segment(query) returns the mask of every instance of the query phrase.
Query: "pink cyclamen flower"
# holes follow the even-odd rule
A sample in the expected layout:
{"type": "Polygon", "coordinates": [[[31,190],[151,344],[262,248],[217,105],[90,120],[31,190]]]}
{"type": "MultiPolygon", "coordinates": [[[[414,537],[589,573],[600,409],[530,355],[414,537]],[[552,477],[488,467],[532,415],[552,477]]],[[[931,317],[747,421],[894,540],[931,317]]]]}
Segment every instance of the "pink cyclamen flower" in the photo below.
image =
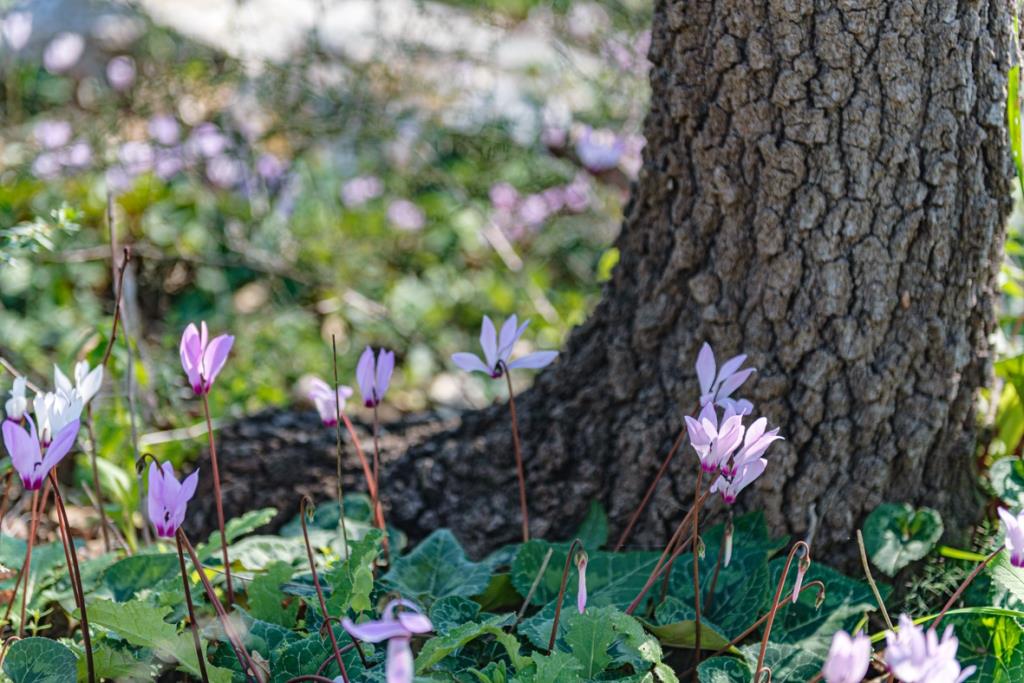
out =
{"type": "Polygon", "coordinates": [[[173,538],[184,520],[188,501],[195,495],[198,479],[198,469],[180,482],[175,478],[172,465],[167,461],[158,468],[155,462],[150,463],[147,500],[149,517],[159,537],[173,538]]]}
{"type": "Polygon", "coordinates": [[[735,400],[731,398],[732,393],[741,386],[754,371],[753,368],[739,369],[747,357],[743,353],[728,360],[716,371],[716,363],[714,354],[709,344],[705,342],[700,349],[696,364],[696,369],[701,391],[700,404],[714,403],[723,407],[731,406],[735,413],[741,415],[749,414],[753,408],[752,404],[745,400],[735,400]]]}
{"type": "Polygon", "coordinates": [[[711,473],[726,469],[733,453],[743,441],[744,433],[741,416],[733,413],[731,408],[725,408],[722,419],[720,424],[714,404],[708,403],[702,409],[696,420],[688,415],[684,417],[691,445],[697,453],[704,471],[711,473]]]}
{"type": "Polygon", "coordinates": [[[394,368],[395,360],[394,352],[381,348],[375,361],[372,349],[368,345],[359,359],[356,370],[357,382],[364,400],[364,406],[370,408],[379,405],[382,401],[388,389],[394,368]]]}
{"type": "Polygon", "coordinates": [[[826,683],[861,683],[866,675],[870,662],[872,651],[870,639],[867,635],[859,632],[852,638],[847,632],[840,630],[835,633],[824,665],[822,669],[822,677],[826,683]]]}
{"type": "Polygon", "coordinates": [[[54,37],[44,50],[43,57],[43,64],[47,71],[58,74],[69,70],[77,64],[84,51],[85,41],[82,35],[72,32],[61,32],[54,37]]]}
{"type": "Polygon", "coordinates": [[[578,574],[577,606],[579,614],[584,614],[588,598],[586,580],[586,571],[588,560],[587,553],[582,551],[577,553],[576,558],[576,563],[578,574]]]}
{"type": "Polygon", "coordinates": [[[136,66],[134,61],[130,56],[121,55],[113,58],[107,63],[106,70],[106,74],[108,81],[113,88],[118,91],[124,91],[131,87],[134,83],[136,78],[136,66]]]}
{"type": "Polygon", "coordinates": [[[68,453],[74,444],[79,430],[80,423],[78,419],[71,421],[60,430],[49,444],[44,446],[41,442],[34,423],[30,416],[24,415],[28,425],[28,431],[18,423],[8,419],[3,422],[2,431],[5,446],[9,453],[14,467],[19,474],[26,490],[34,491],[39,489],[52,468],[68,453]]]}
{"type": "Polygon", "coordinates": [[[353,395],[353,391],[350,387],[343,385],[338,386],[336,392],[325,382],[317,377],[311,381],[312,387],[308,396],[317,409],[324,426],[332,427],[338,423],[338,414],[344,411],[347,399],[353,395]]]}
{"type": "Polygon", "coordinates": [[[201,332],[192,322],[187,326],[181,338],[180,353],[182,366],[196,395],[208,394],[215,379],[225,364],[235,338],[229,334],[221,335],[208,342],[208,329],[204,320],[201,324],[201,332]]]}
{"type": "Polygon", "coordinates": [[[77,393],[83,404],[87,404],[98,392],[101,387],[103,378],[103,366],[99,365],[95,368],[90,369],[87,361],[83,360],[75,364],[73,373],[75,382],[73,386],[71,380],[62,372],[58,366],[54,365],[54,374],[55,386],[59,392],[69,395],[73,392],[77,393]]]}
{"type": "Polygon", "coordinates": [[[31,35],[33,19],[31,12],[19,11],[14,11],[5,16],[0,24],[0,31],[7,46],[14,52],[20,51],[27,43],[31,35]]]}
{"type": "Polygon", "coordinates": [[[359,176],[346,181],[343,185],[340,192],[343,204],[349,208],[357,208],[378,197],[383,193],[384,187],[382,182],[379,178],[372,176],[359,176]]]}
{"type": "Polygon", "coordinates": [[[413,656],[409,644],[412,636],[428,632],[433,629],[432,623],[425,615],[421,614],[413,603],[400,599],[389,602],[385,608],[381,620],[356,624],[346,617],[342,621],[343,628],[353,637],[368,642],[375,643],[388,640],[386,667],[386,683],[410,683],[413,679],[413,656]],[[407,609],[395,612],[399,606],[407,609]]]}
{"type": "Polygon", "coordinates": [[[58,390],[57,392],[48,392],[36,395],[33,400],[33,411],[39,427],[39,438],[43,447],[48,446],[67,425],[79,421],[84,405],[82,398],[77,391],[66,392],[58,390]]]}
{"type": "Polygon", "coordinates": [[[1010,556],[1010,562],[1015,567],[1024,568],[1024,513],[1015,516],[1004,508],[999,508],[998,513],[1004,525],[1005,537],[1005,547],[1010,556]]]}
{"type": "Polygon", "coordinates": [[[391,202],[388,207],[387,212],[388,221],[397,229],[405,231],[417,231],[423,228],[425,224],[426,217],[423,211],[411,201],[403,199],[399,199],[391,202]]]}
{"type": "Polygon", "coordinates": [[[743,446],[737,451],[733,457],[722,464],[722,473],[727,476],[735,476],[742,467],[760,457],[774,441],[783,440],[782,436],[778,436],[778,428],[766,432],[767,418],[761,417],[754,421],[751,425],[747,427],[743,437],[743,446]]]}
{"type": "Polygon", "coordinates": [[[889,672],[904,683],[960,683],[972,674],[976,667],[972,666],[962,670],[956,658],[958,640],[953,634],[953,627],[948,625],[940,642],[934,628],[925,632],[923,628],[913,623],[909,616],[905,614],[900,616],[898,634],[887,630],[885,659],[889,672]]]}
{"type": "Polygon", "coordinates": [[[730,505],[734,503],[742,490],[760,476],[765,470],[768,461],[764,458],[760,458],[745,463],[732,478],[728,478],[724,475],[719,476],[715,481],[710,490],[711,493],[720,492],[724,501],[730,505]]]}
{"type": "Polygon", "coordinates": [[[583,166],[589,170],[596,173],[611,170],[617,166],[625,150],[624,141],[611,131],[605,129],[595,130],[585,125],[580,132],[576,144],[576,153],[583,166]]]}
{"type": "Polygon", "coordinates": [[[6,419],[15,422],[20,422],[25,415],[28,409],[28,401],[26,395],[26,389],[27,381],[25,377],[17,377],[14,382],[5,405],[6,419]]]}
{"type": "Polygon", "coordinates": [[[518,359],[510,361],[515,342],[519,339],[529,324],[529,320],[518,326],[517,315],[512,315],[503,324],[499,335],[496,331],[494,324],[488,316],[484,316],[481,329],[480,342],[484,355],[484,360],[472,353],[460,352],[452,355],[452,361],[461,369],[468,372],[482,372],[488,374],[493,378],[500,378],[506,369],[524,368],[529,369],[539,369],[547,366],[557,357],[558,351],[542,351],[530,353],[518,359]]]}

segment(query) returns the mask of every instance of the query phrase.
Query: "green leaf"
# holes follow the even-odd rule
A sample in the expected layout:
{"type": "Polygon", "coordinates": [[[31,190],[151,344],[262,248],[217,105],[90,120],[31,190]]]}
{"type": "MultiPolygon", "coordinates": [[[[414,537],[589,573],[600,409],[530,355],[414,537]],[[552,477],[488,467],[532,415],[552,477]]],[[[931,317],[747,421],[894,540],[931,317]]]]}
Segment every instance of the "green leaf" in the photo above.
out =
{"type": "Polygon", "coordinates": [[[350,608],[356,611],[368,611],[372,606],[369,598],[373,588],[373,573],[375,564],[381,549],[383,534],[379,529],[370,529],[362,539],[350,543],[348,558],[325,574],[325,579],[332,592],[326,602],[328,611],[333,614],[345,614],[350,608]]]}
{"type": "Polygon", "coordinates": [[[127,557],[110,566],[102,575],[102,582],[116,602],[125,602],[135,597],[141,592],[151,589],[156,585],[180,572],[180,564],[176,554],[163,553],[159,554],[144,554],[127,557]]]}
{"type": "Polygon", "coordinates": [[[416,658],[415,663],[415,669],[418,675],[424,673],[445,658],[475,639],[487,635],[498,635],[503,633],[501,628],[511,622],[511,615],[495,615],[480,623],[465,623],[451,630],[446,634],[433,637],[425,643],[416,658]]]}
{"type": "Polygon", "coordinates": [[[583,676],[589,680],[604,671],[612,660],[608,650],[616,638],[615,630],[609,621],[598,614],[577,614],[566,615],[567,629],[564,638],[574,657],[581,663],[583,676]]]}
{"type": "MultiPolygon", "coordinates": [[[[152,661],[151,651],[144,648],[131,648],[124,646],[116,646],[110,641],[104,639],[93,643],[93,656],[96,680],[112,679],[119,681],[130,681],[149,682],[157,679],[159,671],[152,661]]],[[[80,683],[88,680],[87,662],[82,653],[78,655],[78,679],[80,683]]]]}
{"type": "Polygon", "coordinates": [[[1004,616],[976,617],[952,615],[943,624],[953,624],[959,642],[958,657],[962,667],[977,666],[978,671],[968,679],[973,683],[1015,683],[1024,680],[1024,631],[1015,619],[1004,616]]]}
{"type": "Polygon", "coordinates": [[[608,519],[604,509],[597,501],[591,501],[588,512],[576,535],[589,553],[598,550],[607,543],[609,531],[608,519]]]}
{"type": "Polygon", "coordinates": [[[1019,511],[1024,508],[1024,464],[1017,457],[1006,457],[995,461],[989,469],[989,479],[996,495],[1008,506],[1015,511],[1019,511]]]}
{"type": "MultiPolygon", "coordinates": [[[[332,656],[333,650],[329,638],[325,636],[313,635],[303,639],[293,641],[271,653],[269,663],[272,674],[271,683],[284,683],[292,678],[315,673],[322,662],[332,656]]],[[[341,655],[349,674],[366,674],[361,661],[353,649],[341,655]]],[[[330,677],[340,675],[336,664],[332,662],[326,669],[323,675],[330,677]]],[[[362,647],[368,658],[372,659],[375,646],[363,642],[362,647]]],[[[341,628],[335,627],[335,633],[341,646],[341,628]]],[[[352,680],[370,680],[356,675],[352,680]]]]}
{"type": "MultiPolygon", "coordinates": [[[[185,671],[198,677],[200,672],[192,638],[189,633],[179,633],[175,626],[164,621],[171,609],[167,607],[154,607],[136,600],[122,603],[105,600],[94,600],[88,604],[88,614],[91,625],[102,627],[115,632],[131,644],[151,649],[158,657],[178,662],[185,671]]],[[[209,677],[213,683],[230,683],[231,671],[217,667],[207,666],[209,677]]]]}
{"type": "MultiPolygon", "coordinates": [[[[769,642],[765,653],[764,665],[772,670],[772,681],[807,681],[819,673],[824,662],[824,657],[807,651],[797,645],[769,642]]],[[[752,680],[760,648],[760,643],[741,647],[741,657],[737,658],[720,656],[702,662],[698,669],[699,679],[704,683],[747,683],[752,680]]]]}
{"type": "MultiPolygon", "coordinates": [[[[646,629],[656,636],[660,643],[668,647],[692,649],[695,645],[696,623],[693,618],[661,625],[645,624],[646,629]]],[[[701,626],[701,648],[708,650],[717,650],[725,647],[731,641],[717,631],[714,625],[702,619],[701,626]]]]}
{"type": "Polygon", "coordinates": [[[15,641],[8,651],[3,663],[3,670],[13,683],[65,683],[76,680],[76,656],[69,648],[54,640],[38,637],[30,637],[15,641]]]}
{"type": "Polygon", "coordinates": [[[531,680],[535,683],[575,683],[580,680],[583,666],[576,657],[568,653],[556,651],[546,655],[535,652],[530,660],[536,665],[531,680]]]}
{"type": "Polygon", "coordinates": [[[1012,594],[1019,601],[1024,602],[1024,570],[1013,566],[1010,562],[1007,554],[1004,550],[989,564],[989,570],[996,585],[1012,594]]]}
{"type": "MultiPolygon", "coordinates": [[[[240,538],[269,523],[277,514],[276,508],[268,507],[249,511],[239,517],[229,520],[225,525],[225,534],[230,551],[230,545],[240,538]]],[[[215,531],[210,536],[208,542],[199,546],[195,551],[201,562],[219,552],[221,545],[220,531],[215,531]]]]}
{"type": "Polygon", "coordinates": [[[429,617],[436,633],[443,635],[464,623],[474,621],[481,609],[479,604],[462,596],[449,596],[434,603],[429,612],[429,617]]]}
{"type": "Polygon", "coordinates": [[[480,595],[474,597],[483,610],[497,612],[517,608],[523,599],[516,590],[508,573],[500,573],[492,575],[487,587],[480,595]]]}
{"type": "Polygon", "coordinates": [[[925,557],[938,541],[943,532],[943,525],[939,513],[932,509],[924,507],[916,510],[908,504],[880,504],[868,517],[864,526],[865,548],[873,564],[890,577],[909,564],[925,557]]]}
{"type": "Polygon", "coordinates": [[[450,531],[446,529],[439,529],[426,538],[408,555],[395,559],[393,568],[381,579],[403,595],[427,602],[452,595],[471,597],[481,593],[488,587],[491,571],[486,565],[469,561],[464,551],[450,531]]]}
{"type": "Polygon", "coordinates": [[[248,586],[247,593],[251,614],[257,619],[288,628],[294,627],[301,601],[292,598],[285,604],[285,598],[290,597],[282,593],[281,586],[292,578],[294,570],[287,562],[273,562],[265,567],[265,572],[254,579],[248,586]]]}

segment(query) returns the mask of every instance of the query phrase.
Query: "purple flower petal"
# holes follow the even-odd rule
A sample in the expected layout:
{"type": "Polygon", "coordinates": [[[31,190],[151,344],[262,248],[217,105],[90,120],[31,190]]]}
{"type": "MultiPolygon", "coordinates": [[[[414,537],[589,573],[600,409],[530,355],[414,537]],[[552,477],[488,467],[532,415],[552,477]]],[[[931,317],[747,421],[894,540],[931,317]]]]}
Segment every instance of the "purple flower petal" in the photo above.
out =
{"type": "Polygon", "coordinates": [[[490,374],[491,370],[479,357],[474,354],[465,352],[452,354],[451,358],[454,364],[461,369],[467,372],[482,372],[486,374],[490,374]]]}
{"type": "Polygon", "coordinates": [[[706,341],[702,346],[698,354],[696,365],[696,370],[702,394],[709,394],[715,379],[716,373],[716,368],[714,354],[709,344],[706,341]]]}
{"type": "Polygon", "coordinates": [[[230,335],[220,335],[212,340],[203,353],[202,364],[206,391],[208,391],[225,364],[234,342],[234,337],[230,335]]]}
{"type": "Polygon", "coordinates": [[[392,638],[408,638],[409,632],[396,620],[369,621],[358,625],[345,617],[342,621],[343,628],[354,637],[365,642],[375,643],[392,638]]]}
{"type": "Polygon", "coordinates": [[[488,367],[488,372],[492,372],[497,365],[499,359],[498,354],[498,345],[497,334],[493,323],[489,317],[485,315],[482,322],[481,327],[480,343],[484,353],[485,361],[488,367]]]}
{"type": "Polygon", "coordinates": [[[411,683],[413,679],[413,655],[407,638],[392,638],[388,643],[387,649],[386,672],[387,683],[411,683]]]}
{"type": "Polygon", "coordinates": [[[356,375],[358,385],[366,406],[371,407],[376,404],[375,391],[374,393],[375,384],[374,380],[375,376],[375,362],[373,352],[371,348],[367,346],[362,354],[357,364],[356,375]]]}
{"type": "Polygon", "coordinates": [[[545,367],[554,361],[558,354],[556,351],[540,351],[528,354],[509,363],[508,366],[511,369],[519,368],[530,369],[539,369],[545,367]]]}

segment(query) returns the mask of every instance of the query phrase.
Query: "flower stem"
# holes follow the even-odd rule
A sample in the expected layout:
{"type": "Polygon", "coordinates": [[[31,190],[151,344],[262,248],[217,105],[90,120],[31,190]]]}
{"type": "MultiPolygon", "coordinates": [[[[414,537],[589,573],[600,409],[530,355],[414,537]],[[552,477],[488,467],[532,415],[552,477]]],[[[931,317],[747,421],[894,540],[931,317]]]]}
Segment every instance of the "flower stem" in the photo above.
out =
{"type": "Polygon", "coordinates": [[[58,521],[67,556],[70,561],[68,569],[73,588],[77,599],[81,617],[81,623],[84,649],[86,654],[88,681],[92,683],[96,680],[87,611],[76,550],[74,546],[69,523],[63,499],[60,493],[55,471],[51,470],[49,474],[52,489],[54,493],[55,503],[58,515],[58,521]]]}
{"type": "Polygon", "coordinates": [[[577,537],[572,543],[569,548],[563,570],[558,597],[556,604],[555,613],[548,645],[548,653],[552,652],[556,641],[561,610],[567,586],[568,576],[574,552],[577,546],[582,546],[581,542],[577,537]]]}
{"type": "Polygon", "coordinates": [[[861,563],[867,580],[875,598],[885,622],[889,629],[893,630],[894,627],[887,610],[883,599],[873,577],[869,564],[861,530],[857,528],[857,538],[861,563]]]}
{"type": "MultiPolygon", "coordinates": [[[[659,577],[669,567],[666,563],[666,558],[670,558],[669,562],[684,551],[689,542],[693,540],[692,536],[682,541],[682,537],[685,531],[690,525],[694,510],[692,506],[678,526],[664,549],[657,563],[656,563],[642,589],[627,608],[625,613],[631,615],[639,605],[643,598],[659,577]]],[[[700,496],[700,502],[703,503],[709,495],[708,491],[700,496]]]]}
{"type": "Polygon", "coordinates": [[[375,523],[383,532],[385,529],[382,512],[377,503],[378,498],[376,485],[374,481],[370,464],[366,457],[357,434],[351,421],[348,416],[343,413],[341,417],[352,440],[362,467],[367,485],[367,489],[371,499],[375,523]]]}
{"type": "Polygon", "coordinates": [[[256,674],[258,670],[231,624],[229,617],[217,596],[213,587],[206,576],[205,571],[195,551],[183,529],[179,527],[177,535],[189,555],[207,595],[217,614],[222,627],[242,668],[247,681],[260,679],[256,674]]]}
{"type": "Polygon", "coordinates": [[[946,613],[953,605],[960,596],[984,568],[991,561],[1002,552],[1003,548],[999,547],[975,566],[975,567],[951,596],[940,612],[931,626],[931,628],[937,632],[939,625],[946,613]]]}
{"type": "Polygon", "coordinates": [[[345,512],[342,465],[343,455],[341,429],[340,425],[341,417],[340,397],[338,395],[338,389],[339,383],[337,353],[335,337],[332,333],[332,354],[334,378],[334,392],[336,412],[335,430],[336,434],[336,443],[337,487],[339,510],[339,524],[344,545],[344,554],[347,559],[349,553],[349,544],[345,519],[345,512]]]}
{"type": "Polygon", "coordinates": [[[203,651],[201,642],[190,589],[190,584],[184,558],[184,553],[180,537],[176,536],[176,541],[185,598],[189,616],[190,628],[193,638],[194,645],[200,670],[201,678],[204,683],[208,683],[208,675],[206,667],[205,655],[203,651]]]}
{"type": "Polygon", "coordinates": [[[319,581],[317,573],[315,560],[309,540],[306,520],[307,516],[307,504],[312,505],[311,499],[307,496],[303,496],[300,502],[300,518],[307,555],[311,571],[314,586],[324,620],[328,623],[327,631],[330,639],[334,656],[344,681],[348,683],[348,675],[338,647],[334,632],[329,623],[330,617],[319,581]]]}
{"type": "Polygon", "coordinates": [[[384,554],[385,564],[390,565],[390,558],[388,536],[384,519],[380,493],[379,474],[380,470],[379,443],[379,432],[380,426],[378,408],[378,403],[375,402],[373,408],[373,443],[374,447],[373,468],[373,476],[375,496],[373,502],[376,517],[378,521],[378,525],[382,532],[382,549],[384,554]]]}
{"type": "Polygon", "coordinates": [[[93,424],[93,414],[91,403],[87,408],[87,414],[85,423],[90,445],[89,453],[93,482],[93,493],[95,497],[95,506],[100,518],[100,527],[105,551],[109,552],[111,548],[106,513],[102,501],[102,493],[100,483],[97,460],[98,456],[98,447],[93,424]]]}
{"type": "Polygon", "coordinates": [[[768,641],[775,617],[779,607],[781,596],[787,576],[797,552],[802,549],[809,559],[810,547],[805,541],[797,541],[787,556],[787,560],[778,582],[772,605],[768,613],[766,625],[760,648],[754,675],[754,680],[759,681],[764,666],[764,660],[767,649],[768,641]]]}
{"type": "MultiPolygon", "coordinates": [[[[698,466],[698,475],[696,479],[692,521],[691,543],[693,563],[693,576],[695,623],[694,654],[695,660],[694,665],[699,667],[701,650],[701,597],[699,567],[699,517],[701,502],[701,488],[703,469],[698,466]]],[[[666,586],[670,576],[671,570],[665,572],[666,586]]],[[[698,679],[695,671],[694,676],[694,683],[698,683],[698,679]]]]}
{"type": "MultiPolygon", "coordinates": [[[[24,628],[26,608],[28,598],[29,580],[34,541],[37,532],[40,513],[39,496],[39,491],[35,490],[32,495],[31,506],[31,519],[25,559],[18,579],[23,582],[22,591],[22,601],[20,611],[18,633],[19,638],[24,637],[24,628]]],[[[7,621],[11,607],[14,603],[15,597],[13,594],[3,621],[7,621]]],[[[16,582],[15,593],[18,587],[16,582]]]]}
{"type": "Polygon", "coordinates": [[[225,573],[228,606],[232,606],[234,602],[234,596],[227,545],[219,472],[212,423],[207,394],[204,390],[202,395],[212,467],[217,517],[221,540],[221,551],[225,573]]]}
{"type": "Polygon", "coordinates": [[[687,432],[685,426],[679,433],[667,455],[663,461],[655,477],[649,486],[645,494],[621,535],[614,549],[615,553],[621,550],[627,541],[640,516],[652,497],[660,481],[666,472],[674,456],[682,444],[687,432]]]}
{"type": "Polygon", "coordinates": [[[521,510],[523,543],[529,541],[529,523],[525,473],[522,455],[514,392],[509,369],[503,361],[499,364],[506,378],[509,395],[509,403],[513,441],[519,487],[519,497],[521,510]]]}
{"type": "Polygon", "coordinates": [[[5,476],[4,490],[2,498],[0,501],[0,527],[2,527],[2,523],[7,513],[10,494],[13,482],[14,468],[12,467],[5,476]]]}
{"type": "MultiPolygon", "coordinates": [[[[725,653],[730,650],[744,640],[758,629],[769,617],[769,612],[762,616],[743,632],[724,646],[712,654],[709,659],[716,657],[725,653]]],[[[818,589],[818,601],[824,600],[825,586],[823,582],[819,580],[815,580],[806,583],[800,588],[799,595],[813,587],[818,589]]],[[[681,679],[694,672],[698,668],[695,666],[680,675],[681,679]]],[[[788,604],[793,593],[791,592],[782,603],[779,607],[784,607],[788,604]]]]}

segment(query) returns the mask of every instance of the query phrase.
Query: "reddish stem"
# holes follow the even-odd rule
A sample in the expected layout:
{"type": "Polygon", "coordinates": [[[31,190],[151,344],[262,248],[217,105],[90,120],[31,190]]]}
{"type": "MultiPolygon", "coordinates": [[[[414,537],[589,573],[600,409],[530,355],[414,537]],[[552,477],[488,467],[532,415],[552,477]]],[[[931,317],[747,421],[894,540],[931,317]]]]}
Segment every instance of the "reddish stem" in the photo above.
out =
{"type": "MultiPolygon", "coordinates": [[[[313,504],[307,495],[300,500],[300,520],[314,586],[324,619],[329,624],[330,617],[318,578],[314,558],[309,539],[306,520],[307,516],[306,504],[313,504]]],[[[330,639],[334,656],[344,681],[348,683],[348,675],[332,628],[328,625],[327,631],[330,639]]]]}
{"type": "MultiPolygon", "coordinates": [[[[31,520],[29,536],[27,542],[26,557],[22,567],[20,579],[23,583],[22,594],[22,601],[20,610],[18,634],[19,639],[24,636],[25,615],[28,597],[29,580],[34,541],[37,531],[39,518],[41,514],[39,503],[39,491],[33,491],[31,505],[31,520]]],[[[8,606],[8,612],[16,597],[12,595],[11,602],[8,606]]],[[[5,622],[8,617],[5,613],[5,622]]],[[[17,583],[14,590],[17,591],[17,583]]]]}
{"type": "Polygon", "coordinates": [[[769,638],[773,623],[780,604],[781,596],[787,576],[797,552],[802,549],[806,554],[809,562],[810,546],[805,541],[797,541],[788,554],[786,563],[778,581],[772,605],[768,614],[766,627],[763,636],[754,675],[756,681],[760,679],[769,638]]]}
{"type": "Polygon", "coordinates": [[[687,433],[685,425],[675,440],[672,447],[663,461],[655,477],[649,486],[643,498],[631,517],[626,527],[622,533],[614,549],[615,553],[621,550],[627,541],[635,526],[654,493],[658,484],[666,472],[674,456],[680,447],[687,433]]]}
{"type": "Polygon", "coordinates": [[[243,674],[248,680],[259,679],[256,675],[258,668],[252,660],[239,637],[231,624],[229,616],[218,598],[212,585],[206,576],[205,571],[195,551],[183,529],[179,527],[177,533],[195,568],[206,593],[217,614],[222,627],[243,670],[243,674]]]}
{"type": "Polygon", "coordinates": [[[514,393],[509,368],[502,360],[499,366],[506,378],[509,395],[509,403],[514,450],[519,488],[519,498],[521,510],[523,543],[529,541],[529,522],[526,489],[526,482],[524,465],[522,455],[514,393]]]}
{"type": "MultiPolygon", "coordinates": [[[[693,563],[693,577],[695,620],[695,644],[694,648],[695,666],[699,666],[700,661],[701,629],[701,594],[699,578],[699,517],[701,502],[701,488],[703,468],[698,466],[698,475],[696,479],[694,503],[694,512],[692,519],[691,543],[693,563]]],[[[665,576],[666,584],[669,578],[671,570],[669,569],[665,576]]],[[[694,677],[694,683],[698,683],[696,671],[694,677]]]]}
{"type": "Polygon", "coordinates": [[[97,460],[98,456],[98,447],[93,422],[92,404],[87,406],[86,428],[90,443],[89,455],[93,479],[93,492],[95,496],[95,506],[99,515],[101,532],[105,551],[109,552],[111,548],[108,528],[108,522],[102,502],[102,494],[100,483],[97,460]]]}
{"type": "Polygon", "coordinates": [[[90,683],[95,683],[95,671],[86,604],[84,596],[84,589],[81,578],[76,549],[74,547],[69,522],[54,469],[49,474],[58,516],[58,523],[65,548],[65,552],[69,560],[69,574],[77,600],[81,618],[81,627],[86,658],[88,679],[90,683]]]}
{"type": "Polygon", "coordinates": [[[349,544],[345,519],[345,514],[342,459],[343,459],[341,430],[340,426],[341,412],[340,397],[338,393],[339,379],[335,336],[332,333],[332,352],[334,379],[333,391],[334,395],[336,412],[335,428],[336,436],[336,453],[337,481],[339,512],[339,523],[341,530],[345,556],[348,557],[349,551],[349,544]]]}
{"type": "Polygon", "coordinates": [[[946,613],[953,605],[960,596],[984,568],[991,561],[1002,552],[1003,548],[999,547],[975,566],[971,573],[965,579],[951,596],[940,612],[930,628],[937,632],[939,625],[946,613]]]}
{"type": "Polygon", "coordinates": [[[218,525],[221,538],[221,551],[225,575],[228,606],[232,606],[234,602],[234,597],[230,565],[228,554],[219,472],[218,463],[207,393],[204,389],[202,396],[205,417],[207,428],[209,446],[211,458],[218,525]]]}
{"type": "Polygon", "coordinates": [[[555,613],[548,645],[548,652],[553,651],[557,635],[557,630],[560,618],[561,611],[567,586],[568,576],[574,552],[577,546],[582,546],[581,541],[577,538],[570,545],[564,566],[561,581],[558,597],[556,604],[555,613]]]}
{"type": "Polygon", "coordinates": [[[390,565],[390,556],[388,536],[384,520],[381,500],[380,495],[379,472],[380,468],[379,463],[379,422],[378,403],[375,399],[373,407],[373,443],[374,447],[373,466],[373,476],[375,496],[373,502],[376,517],[379,527],[383,533],[382,542],[382,549],[384,554],[385,564],[390,565]]]}
{"type": "Polygon", "coordinates": [[[184,554],[182,544],[180,537],[176,536],[176,541],[184,592],[189,616],[190,628],[199,665],[201,677],[203,683],[208,683],[208,675],[206,667],[205,655],[203,651],[198,629],[190,588],[190,584],[184,558],[184,554]]]}

